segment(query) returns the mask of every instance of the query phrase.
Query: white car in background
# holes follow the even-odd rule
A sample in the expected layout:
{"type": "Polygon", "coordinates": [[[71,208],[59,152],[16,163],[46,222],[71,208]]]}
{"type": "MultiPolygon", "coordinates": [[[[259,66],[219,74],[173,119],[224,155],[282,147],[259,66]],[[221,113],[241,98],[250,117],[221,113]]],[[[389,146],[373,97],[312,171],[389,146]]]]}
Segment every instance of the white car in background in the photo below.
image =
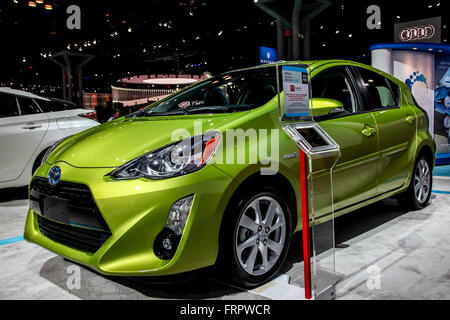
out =
{"type": "Polygon", "coordinates": [[[61,100],[44,98],[24,91],[1,87],[0,92],[0,188],[18,187],[28,185],[33,172],[39,167],[46,151],[57,141],[100,124],[95,120],[95,111],[78,108],[72,104],[61,100]]]}

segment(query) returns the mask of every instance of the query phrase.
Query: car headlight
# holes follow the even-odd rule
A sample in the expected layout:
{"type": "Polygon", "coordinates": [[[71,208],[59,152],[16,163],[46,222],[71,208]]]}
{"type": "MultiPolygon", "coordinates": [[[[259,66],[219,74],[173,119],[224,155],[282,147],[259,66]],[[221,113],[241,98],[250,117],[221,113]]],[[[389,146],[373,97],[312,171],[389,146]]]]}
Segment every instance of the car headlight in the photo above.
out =
{"type": "Polygon", "coordinates": [[[65,137],[61,139],[56,142],[49,148],[48,148],[43,157],[41,161],[41,165],[45,163],[49,157],[52,152],[62,143],[73,136],[74,135],[70,135],[70,136],[65,137]]]}
{"type": "Polygon", "coordinates": [[[207,164],[214,154],[219,143],[221,135],[216,131],[211,131],[198,136],[194,136],[166,146],[139,157],[123,165],[109,174],[113,179],[120,180],[124,180],[141,178],[160,179],[168,178],[182,175],[194,172],[202,168],[207,164]]]}

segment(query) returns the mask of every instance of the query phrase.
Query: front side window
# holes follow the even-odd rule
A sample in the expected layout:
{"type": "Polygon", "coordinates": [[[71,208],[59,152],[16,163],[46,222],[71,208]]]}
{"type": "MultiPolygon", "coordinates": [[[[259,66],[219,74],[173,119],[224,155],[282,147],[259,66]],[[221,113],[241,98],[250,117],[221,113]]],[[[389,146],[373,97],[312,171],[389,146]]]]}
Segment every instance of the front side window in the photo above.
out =
{"type": "Polygon", "coordinates": [[[19,116],[19,113],[15,96],[7,94],[0,94],[0,118],[3,117],[19,116]]]}
{"type": "Polygon", "coordinates": [[[42,112],[36,103],[31,99],[30,98],[18,97],[18,99],[22,115],[28,115],[33,114],[40,113],[42,112]]]}
{"type": "Polygon", "coordinates": [[[367,89],[369,96],[370,96],[371,104],[365,107],[366,111],[377,109],[398,107],[400,102],[400,94],[398,86],[391,82],[383,76],[367,69],[357,67],[358,71],[362,79],[364,85],[367,89]]]}
{"type": "Polygon", "coordinates": [[[321,72],[312,78],[311,82],[312,98],[321,98],[337,100],[341,103],[346,111],[352,113],[356,111],[356,102],[355,95],[352,89],[350,77],[345,67],[338,67],[336,68],[328,69],[321,72]]]}
{"type": "Polygon", "coordinates": [[[147,108],[130,115],[130,117],[141,117],[171,115],[182,115],[206,113],[222,113],[243,111],[259,107],[265,104],[277,95],[276,86],[276,72],[275,67],[262,67],[262,68],[225,73],[213,78],[204,81],[175,95],[151,108],[147,108]]]}

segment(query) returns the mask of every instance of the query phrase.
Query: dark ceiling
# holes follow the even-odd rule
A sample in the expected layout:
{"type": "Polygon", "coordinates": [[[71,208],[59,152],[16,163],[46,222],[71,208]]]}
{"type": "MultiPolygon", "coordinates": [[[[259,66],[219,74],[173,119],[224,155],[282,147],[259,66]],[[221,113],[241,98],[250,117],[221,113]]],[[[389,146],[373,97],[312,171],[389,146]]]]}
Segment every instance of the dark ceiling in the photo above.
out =
{"type": "MultiPolygon", "coordinates": [[[[84,87],[90,90],[109,91],[109,85],[119,78],[129,74],[174,73],[189,73],[198,74],[206,70],[216,73],[231,69],[258,64],[258,46],[276,47],[276,24],[273,19],[253,4],[253,0],[145,0],[109,1],[97,0],[43,1],[53,6],[53,10],[45,10],[42,3],[34,7],[28,7],[28,1],[16,0],[2,0],[0,4],[0,36],[2,40],[0,74],[0,84],[16,87],[23,85],[59,86],[61,82],[61,72],[58,66],[48,59],[48,55],[63,50],[92,54],[96,57],[83,68],[84,87]],[[67,6],[77,4],[81,9],[81,30],[68,30],[66,26],[67,6]]],[[[443,26],[448,24],[448,6],[445,1],[433,0],[387,1],[334,0],[332,5],[311,21],[311,55],[313,59],[342,58],[370,63],[370,43],[393,42],[393,23],[437,16],[443,16],[443,26]],[[380,5],[382,25],[380,30],[370,30],[366,27],[367,7],[373,4],[380,5]]],[[[293,0],[277,0],[279,8],[292,8],[293,0]]],[[[447,40],[449,28],[443,28],[443,39],[447,40]]]]}

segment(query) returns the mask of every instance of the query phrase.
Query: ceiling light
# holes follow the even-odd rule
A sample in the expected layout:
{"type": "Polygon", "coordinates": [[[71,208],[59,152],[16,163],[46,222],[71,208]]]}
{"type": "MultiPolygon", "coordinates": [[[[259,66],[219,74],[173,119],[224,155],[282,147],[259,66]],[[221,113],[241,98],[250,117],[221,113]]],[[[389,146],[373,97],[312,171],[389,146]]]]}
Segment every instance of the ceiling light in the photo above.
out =
{"type": "Polygon", "coordinates": [[[52,5],[48,4],[45,4],[44,7],[46,10],[52,10],[53,9],[52,5]]]}
{"type": "Polygon", "coordinates": [[[42,0],[36,0],[34,1],[38,4],[43,4],[44,1],[42,0]]]}
{"type": "Polygon", "coordinates": [[[32,7],[36,7],[36,3],[33,1],[29,1],[28,4],[28,6],[32,7]]]}

